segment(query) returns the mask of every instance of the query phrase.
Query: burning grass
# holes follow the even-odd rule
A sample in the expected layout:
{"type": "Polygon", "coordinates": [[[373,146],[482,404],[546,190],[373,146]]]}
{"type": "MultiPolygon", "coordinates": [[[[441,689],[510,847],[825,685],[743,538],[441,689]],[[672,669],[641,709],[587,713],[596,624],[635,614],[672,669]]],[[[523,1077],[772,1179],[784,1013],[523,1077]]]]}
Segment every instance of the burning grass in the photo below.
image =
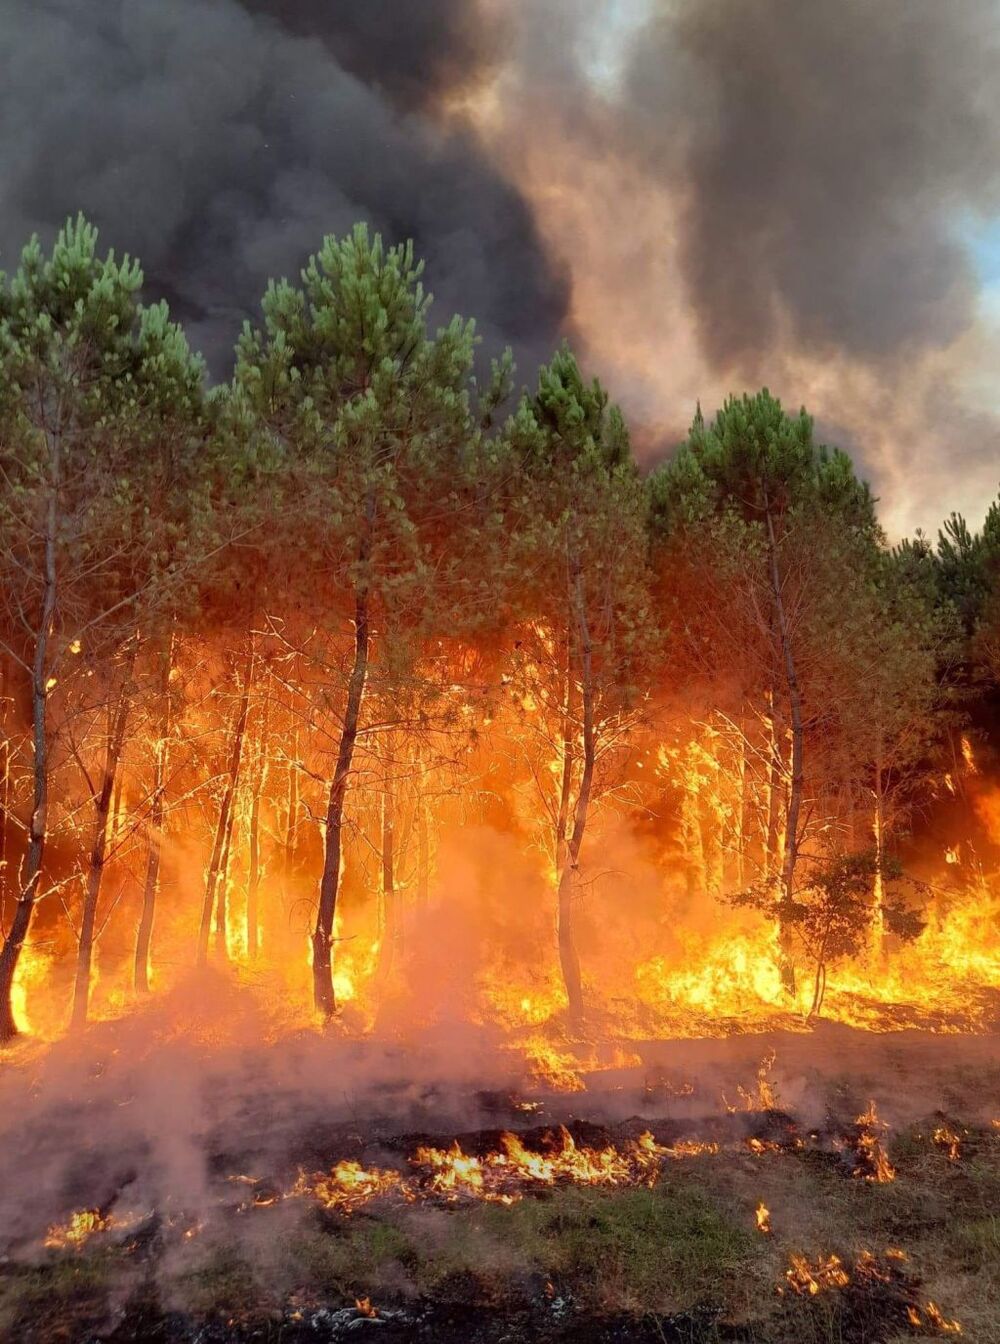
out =
{"type": "MultiPolygon", "coordinates": [[[[710,1042],[698,1070],[677,1043],[674,1069],[613,1074],[604,1090],[568,1093],[466,1092],[370,1080],[368,1091],[337,1103],[333,1092],[307,1106],[302,1085],[277,1087],[265,1053],[242,1053],[229,1074],[204,1079],[206,1112],[169,1122],[135,1142],[121,1126],[136,1118],[144,1086],[111,1052],[75,1077],[83,1110],[46,1113],[43,1061],[24,1070],[36,1144],[50,1128],[58,1145],[89,1115],[93,1142],[73,1155],[56,1185],[13,1221],[0,1272],[0,1337],[38,1341],[159,1339],[164,1344],[333,1341],[375,1328],[387,1340],[427,1338],[444,1344],[555,1343],[702,1344],[883,1344],[956,1336],[1000,1344],[1000,1136],[986,1094],[997,1084],[996,1069],[958,1066],[956,1044],[930,1039],[913,1052],[915,1088],[907,1078],[901,1042],[890,1066],[867,1037],[856,1042],[849,1075],[824,1079],[791,1066],[796,1036],[763,1051],[749,1041],[723,1072],[709,1066],[710,1042]]],[[[330,1082],[343,1090],[343,1069],[330,1082]]]]}

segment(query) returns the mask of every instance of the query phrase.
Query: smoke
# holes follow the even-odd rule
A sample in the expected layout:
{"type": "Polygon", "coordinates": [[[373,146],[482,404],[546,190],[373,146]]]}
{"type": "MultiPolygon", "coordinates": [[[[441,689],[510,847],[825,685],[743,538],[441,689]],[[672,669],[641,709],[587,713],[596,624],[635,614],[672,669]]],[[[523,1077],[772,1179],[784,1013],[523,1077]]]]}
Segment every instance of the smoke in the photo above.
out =
{"type": "Polygon", "coordinates": [[[407,6],[402,14],[396,0],[368,0],[361,6],[353,0],[242,0],[243,7],[250,12],[269,16],[291,33],[320,40],[340,66],[389,97],[396,105],[409,109],[425,109],[473,89],[502,57],[510,33],[503,14],[480,0],[424,0],[418,5],[407,6]]]}
{"type": "Polygon", "coordinates": [[[653,174],[666,176],[682,199],[679,249],[686,288],[706,353],[714,366],[744,365],[783,342],[825,353],[832,349],[867,359],[897,357],[921,346],[948,344],[971,322],[976,291],[968,256],[956,230],[959,209],[987,212],[1000,204],[1000,101],[996,81],[998,10],[987,0],[953,8],[925,0],[891,0],[875,7],[860,0],[773,0],[750,6],[735,0],[690,0],[661,9],[640,36],[625,85],[634,143],[653,174]]]}
{"type": "Polygon", "coordinates": [[[995,374],[1000,334],[967,240],[1000,212],[1000,8],[995,0],[944,6],[933,0],[760,0],[495,0],[349,1],[345,0],[113,0],[92,13],[70,0],[9,0],[1,62],[0,263],[9,266],[33,229],[48,238],[66,215],[82,207],[102,227],[104,241],[142,257],[150,295],[166,295],[219,376],[226,376],[233,339],[270,275],[293,274],[322,237],[364,219],[394,240],[413,236],[443,317],[456,310],[479,318],[487,348],[513,343],[526,381],[561,334],[569,335],[628,411],[645,459],[662,458],[685,430],[698,398],[709,409],[728,393],[766,382],[794,406],[806,402],[831,438],[848,446],[873,481],[891,531],[931,527],[953,506],[977,519],[996,488],[995,374]]]}
{"type": "Polygon", "coordinates": [[[685,431],[699,398],[709,411],[728,394],[767,383],[794,408],[805,402],[831,440],[847,446],[883,498],[882,512],[892,533],[936,525],[951,507],[978,519],[997,488],[996,362],[1000,332],[973,264],[967,238],[1000,212],[999,9],[995,0],[975,0],[956,9],[921,0],[860,1],[621,0],[590,9],[547,0],[521,7],[517,52],[500,77],[503,117],[483,114],[481,132],[532,203],[548,247],[571,258],[573,285],[567,324],[575,340],[629,412],[638,449],[650,461],[666,455],[685,431]]]}
{"type": "Polygon", "coordinates": [[[181,0],[166,7],[155,0],[115,0],[94,11],[68,0],[15,0],[5,9],[5,41],[0,63],[0,113],[6,130],[0,160],[4,189],[0,211],[0,256],[8,268],[33,230],[48,238],[68,214],[82,208],[102,229],[104,242],[140,255],[150,295],[164,294],[222,375],[242,318],[252,312],[268,277],[294,273],[325,235],[364,219],[395,242],[411,235],[424,258],[440,318],[455,310],[479,317],[487,344],[509,341],[534,355],[554,340],[565,306],[565,278],[541,246],[529,207],[462,129],[445,127],[419,111],[439,101],[461,70],[463,87],[483,72],[490,26],[477,21],[474,6],[445,3],[401,7],[384,5],[238,3],[234,0],[181,0]]]}

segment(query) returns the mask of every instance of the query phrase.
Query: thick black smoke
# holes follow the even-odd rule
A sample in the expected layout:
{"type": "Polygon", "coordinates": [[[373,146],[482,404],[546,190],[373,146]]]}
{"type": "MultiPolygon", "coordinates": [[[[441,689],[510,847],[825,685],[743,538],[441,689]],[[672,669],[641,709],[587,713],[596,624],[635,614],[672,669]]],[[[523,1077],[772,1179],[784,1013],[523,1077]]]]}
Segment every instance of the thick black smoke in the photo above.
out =
{"type": "Polygon", "coordinates": [[[223,376],[241,319],[253,311],[268,277],[294,273],[324,236],[365,219],[394,241],[414,237],[442,316],[455,310],[477,317],[489,345],[508,340],[532,359],[552,344],[566,307],[566,281],[544,252],[526,202],[486,159],[471,136],[444,130],[417,109],[438,104],[452,79],[462,88],[483,70],[496,31],[474,24],[477,6],[453,0],[278,5],[277,0],[106,0],[91,6],[76,0],[6,0],[0,53],[0,264],[10,270],[21,245],[34,230],[48,238],[67,215],[80,208],[100,226],[104,243],[139,254],[151,296],[164,294],[223,376]]]}
{"type": "Polygon", "coordinates": [[[650,172],[673,185],[682,203],[681,265],[707,356],[720,369],[745,369],[780,344],[817,351],[841,350],[868,361],[948,342],[971,321],[975,282],[957,229],[962,212],[997,208],[1000,195],[1000,9],[994,0],[753,0],[676,0],[662,4],[638,40],[621,96],[627,143],[647,160],[650,172]]]}
{"type": "Polygon", "coordinates": [[[488,9],[478,0],[420,0],[402,5],[396,0],[240,0],[250,12],[267,15],[296,35],[319,38],[342,67],[388,95],[396,104],[409,108],[425,108],[474,86],[486,71],[495,68],[506,46],[506,27],[499,9],[488,9]]]}

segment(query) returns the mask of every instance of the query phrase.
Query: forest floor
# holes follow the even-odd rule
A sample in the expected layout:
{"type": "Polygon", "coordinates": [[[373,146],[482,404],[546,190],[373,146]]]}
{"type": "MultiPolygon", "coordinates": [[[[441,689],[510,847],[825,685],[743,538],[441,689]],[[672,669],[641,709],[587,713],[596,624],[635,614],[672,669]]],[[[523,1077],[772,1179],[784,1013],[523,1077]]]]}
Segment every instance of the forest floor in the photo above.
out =
{"type": "Polygon", "coordinates": [[[313,1046],[293,1086],[284,1048],[280,1091],[269,1056],[241,1051],[239,1083],[230,1056],[225,1077],[187,1074],[168,1050],[155,1053],[156,1066],[123,1065],[110,1037],[72,1074],[37,1055],[0,1063],[0,1339],[13,1341],[161,1341],[165,1344],[379,1340],[477,1344],[747,1341],[756,1344],[882,1344],[955,1335],[984,1344],[1000,1343],[1000,1127],[1000,1040],[903,1034],[879,1037],[835,1028],[813,1034],[706,1042],[646,1043],[641,1066],[596,1074],[582,1092],[564,1095],[386,1087],[370,1080],[364,1098],[303,1087],[317,1065],[313,1046]],[[459,1144],[466,1155],[495,1151],[501,1130],[518,1130],[529,1149],[542,1152],[563,1124],[580,1148],[627,1147],[645,1131],[669,1154],[629,1185],[532,1185],[510,1205],[428,1187],[418,1198],[376,1198],[345,1211],[293,1190],[298,1175],[327,1172],[341,1159],[402,1171],[420,1146],[459,1144]],[[93,1235],[55,1245],[50,1231],[78,1210],[90,1210],[102,1223],[93,1235]],[[881,1144],[893,1178],[876,1181],[871,1137],[881,1144]],[[870,1099],[878,1099],[878,1122],[857,1124],[870,1099]],[[769,1232],[758,1229],[759,1206],[768,1209],[769,1232]],[[768,1072],[759,1063],[774,1048],[778,1059],[768,1072]]]}

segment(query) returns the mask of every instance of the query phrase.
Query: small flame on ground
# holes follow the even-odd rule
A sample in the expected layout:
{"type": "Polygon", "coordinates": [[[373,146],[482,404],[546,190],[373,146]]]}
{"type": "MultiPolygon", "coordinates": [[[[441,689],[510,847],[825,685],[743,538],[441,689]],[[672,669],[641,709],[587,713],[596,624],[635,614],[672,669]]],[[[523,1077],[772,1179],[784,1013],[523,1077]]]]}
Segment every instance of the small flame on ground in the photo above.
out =
{"type": "Polygon", "coordinates": [[[961,1154],[961,1137],[945,1124],[937,1127],[933,1132],[933,1141],[936,1146],[945,1150],[949,1161],[957,1162],[961,1154]]]}
{"type": "Polygon", "coordinates": [[[894,1181],[896,1174],[883,1143],[880,1131],[885,1132],[889,1127],[879,1118],[875,1101],[871,1100],[866,1111],[857,1117],[856,1123],[862,1128],[858,1137],[857,1146],[866,1163],[857,1167],[854,1174],[874,1183],[882,1184],[894,1181]]]}
{"type": "Polygon", "coordinates": [[[796,1294],[804,1296],[814,1296],[825,1290],[845,1287],[850,1281],[850,1275],[844,1268],[840,1258],[834,1254],[817,1259],[813,1264],[804,1256],[793,1254],[790,1258],[790,1264],[785,1273],[786,1281],[796,1294]]]}

